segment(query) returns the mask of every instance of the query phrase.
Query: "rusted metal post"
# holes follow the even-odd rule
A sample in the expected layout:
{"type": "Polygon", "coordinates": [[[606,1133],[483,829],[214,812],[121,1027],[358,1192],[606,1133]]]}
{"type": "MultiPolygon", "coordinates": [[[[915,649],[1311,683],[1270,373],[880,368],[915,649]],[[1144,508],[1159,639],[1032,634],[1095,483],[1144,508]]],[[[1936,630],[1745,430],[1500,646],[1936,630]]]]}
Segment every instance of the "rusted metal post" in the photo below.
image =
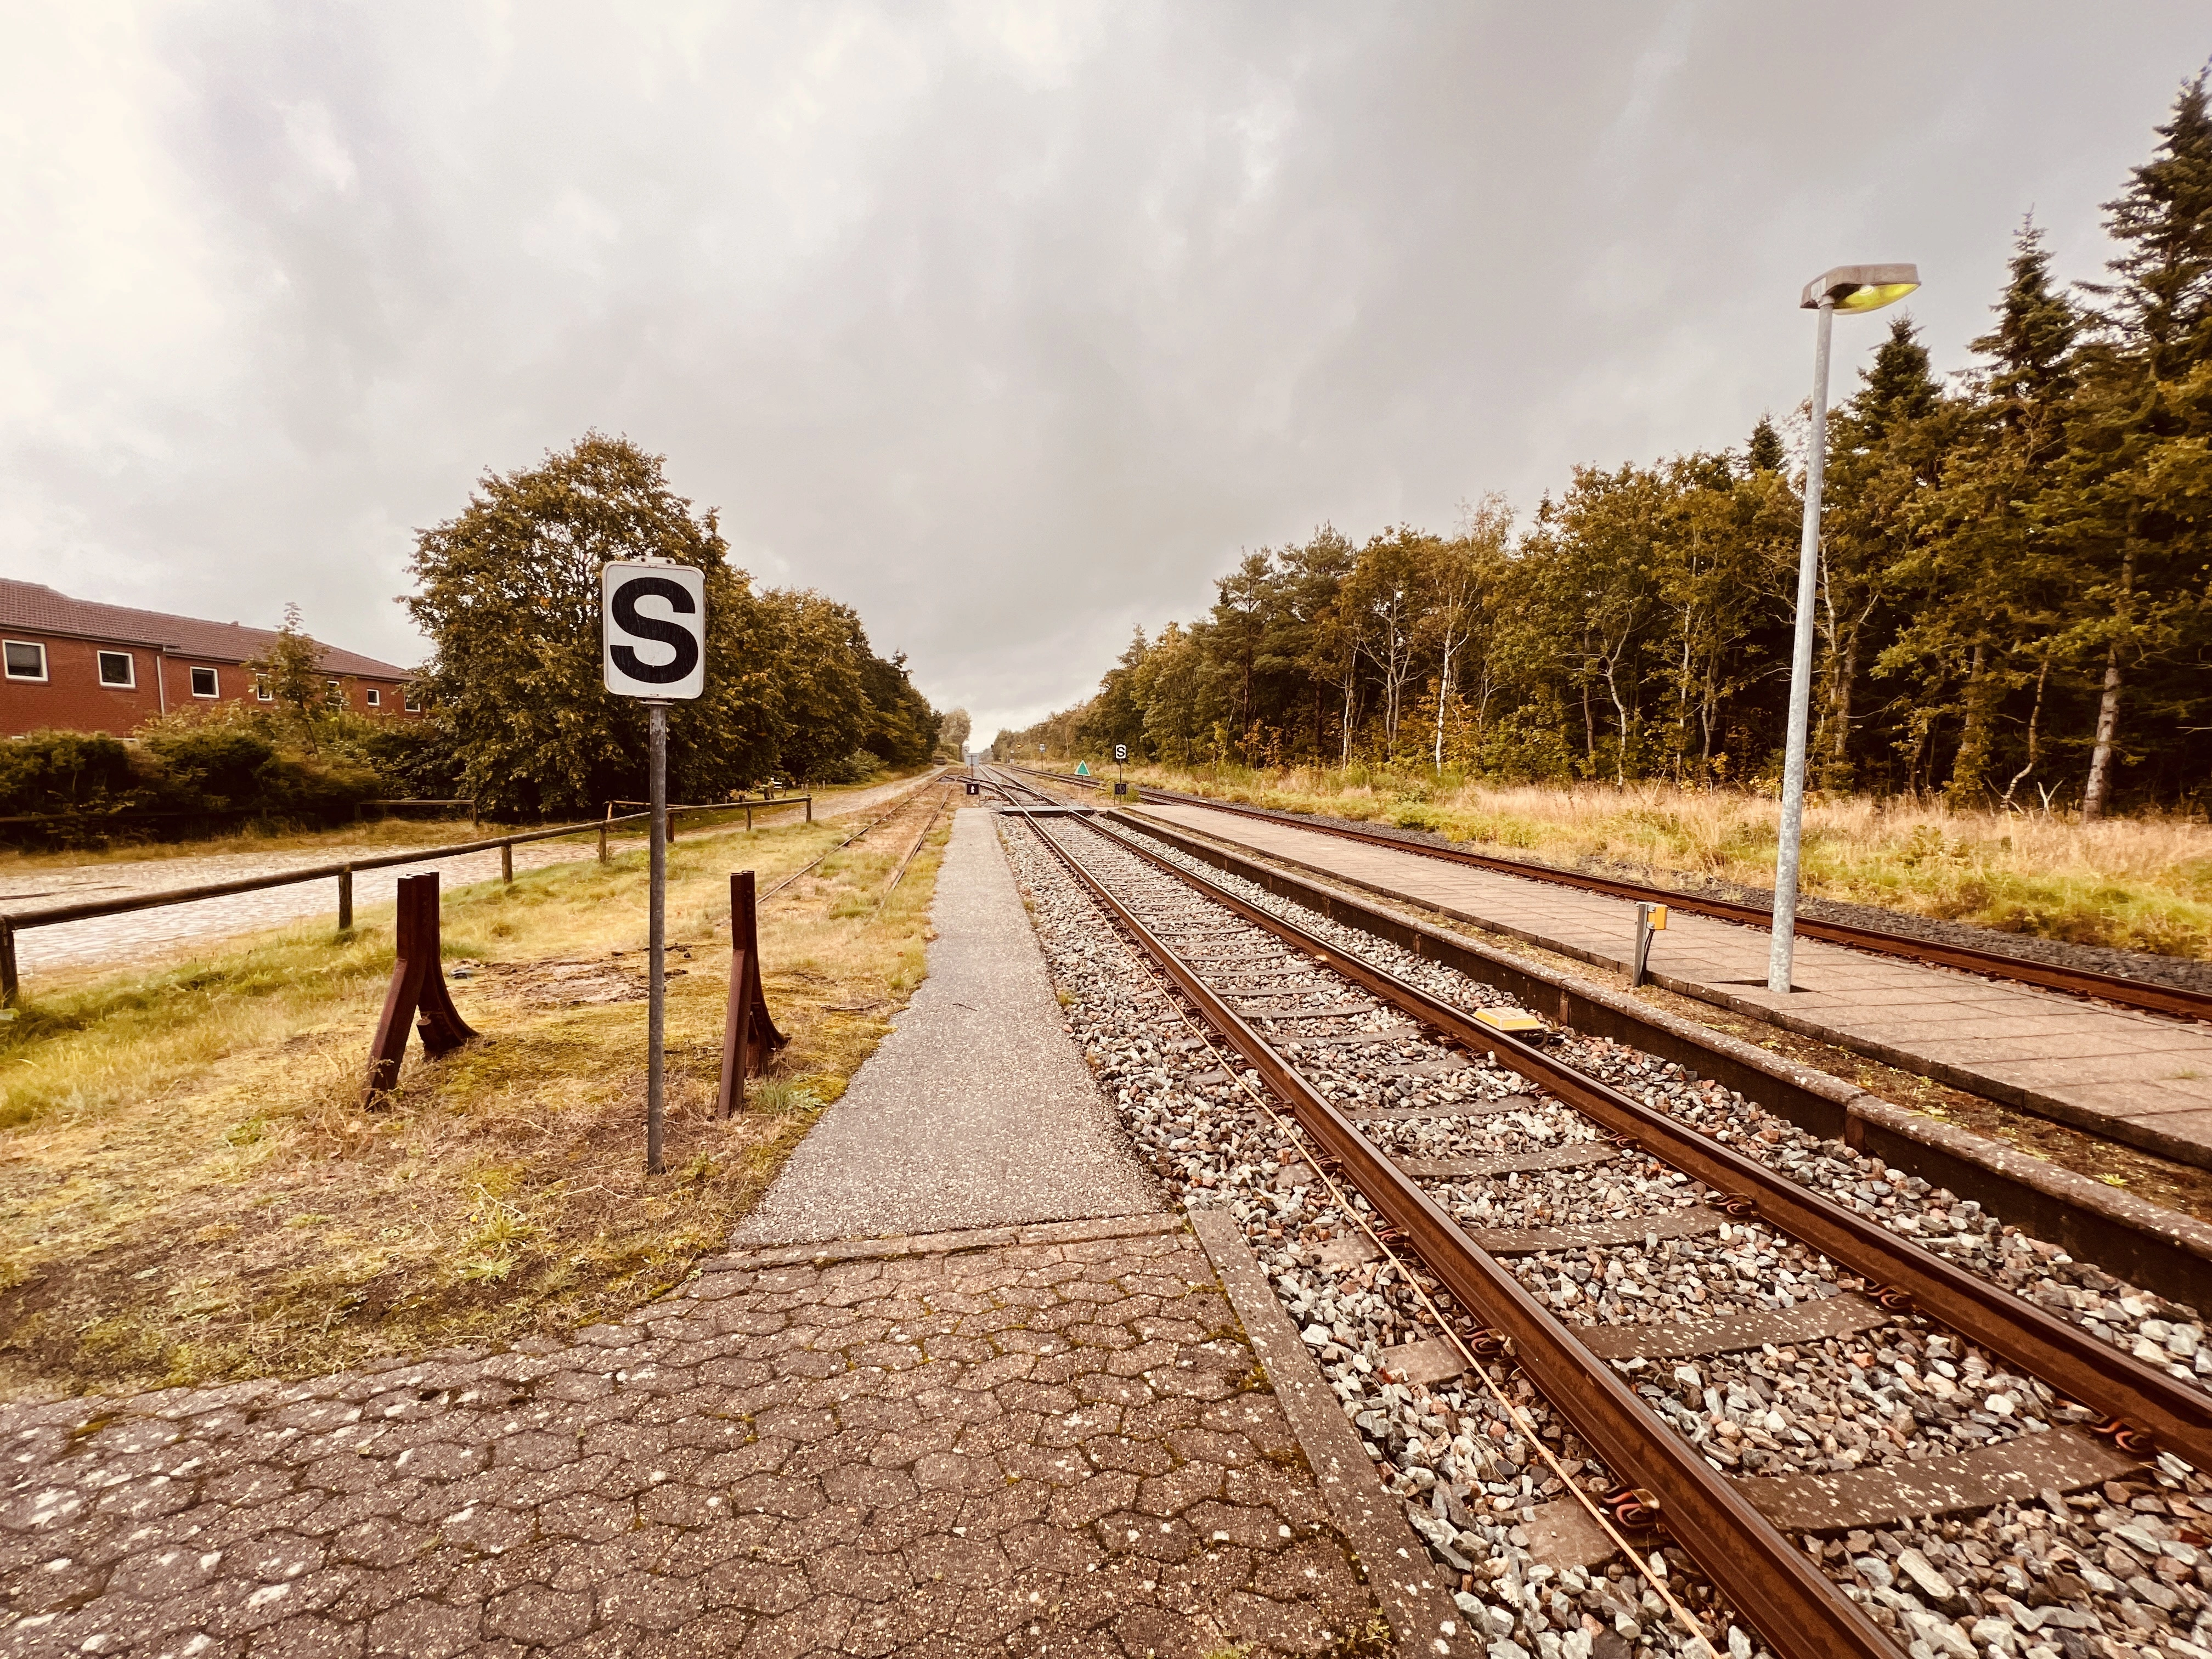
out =
{"type": "Polygon", "coordinates": [[[514,879],[513,854],[513,844],[510,840],[501,843],[501,880],[510,884],[514,879]]]}
{"type": "Polygon", "coordinates": [[[341,933],[351,931],[354,924],[353,885],[353,868],[349,864],[342,867],[337,875],[337,928],[341,933]]]}
{"type": "Polygon", "coordinates": [[[15,930],[12,920],[0,916],[0,1005],[13,1006],[17,1001],[20,989],[15,945],[15,930]]]}
{"type": "Polygon", "coordinates": [[[372,1108],[396,1085],[411,1022],[416,1024],[426,1054],[436,1059],[476,1037],[477,1034],[463,1021],[453,1002],[441,972],[438,875],[432,873],[400,878],[398,884],[394,968],[386,998],[374,1037],[365,1104],[372,1108]]]}
{"type": "Polygon", "coordinates": [[[731,873],[732,957],[721,1070],[717,1098],[718,1113],[726,1117],[744,1106],[744,1076],[764,1073],[769,1057],[789,1041],[775,1025],[767,1007],[759,963],[755,872],[747,871],[731,873]]]}

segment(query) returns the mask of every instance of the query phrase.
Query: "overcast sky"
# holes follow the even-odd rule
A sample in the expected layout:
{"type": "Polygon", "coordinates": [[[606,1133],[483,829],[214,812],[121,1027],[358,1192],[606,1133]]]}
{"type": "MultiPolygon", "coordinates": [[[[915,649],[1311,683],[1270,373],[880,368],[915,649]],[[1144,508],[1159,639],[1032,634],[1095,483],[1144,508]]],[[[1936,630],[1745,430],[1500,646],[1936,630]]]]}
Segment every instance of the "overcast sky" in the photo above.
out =
{"type": "MultiPolygon", "coordinates": [[[[1784,3],[757,5],[16,3],[0,21],[0,571],[99,599],[269,625],[295,599],[319,637],[409,663],[423,651],[398,605],[413,531],[455,514],[482,470],[521,467],[595,425],[664,453],[678,489],[720,509],[735,556],[763,584],[813,586],[859,606],[879,651],[902,650],[933,702],[970,708],[981,736],[1085,696],[1135,625],[1194,613],[1239,550],[1301,539],[1324,520],[1358,537],[1398,520],[1448,530],[1462,501],[1500,489],[1523,511],[1574,465],[1739,443],[1763,409],[1784,416],[1807,393],[1812,334],[1796,292],[1831,264],[1916,259],[1927,285],[1912,307],[1942,368],[1980,331],[2023,210],[2048,226],[2062,275],[2094,277],[2105,256],[2100,214],[2212,45],[2203,0],[1829,7],[1784,3]]],[[[1877,318],[1838,324],[1839,392],[1885,326],[1877,318]]]]}

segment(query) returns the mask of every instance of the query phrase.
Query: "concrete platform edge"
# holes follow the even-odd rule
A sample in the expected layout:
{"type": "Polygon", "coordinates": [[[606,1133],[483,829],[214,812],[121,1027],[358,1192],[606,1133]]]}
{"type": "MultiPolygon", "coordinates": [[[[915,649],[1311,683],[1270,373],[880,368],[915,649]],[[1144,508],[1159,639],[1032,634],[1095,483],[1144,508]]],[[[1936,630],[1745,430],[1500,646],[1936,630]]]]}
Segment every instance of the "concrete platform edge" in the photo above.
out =
{"type": "Polygon", "coordinates": [[[1358,1554],[1404,1656],[1480,1652],[1481,1649],[1452,1601],[1445,1577],[1404,1517],[1400,1502],[1385,1492],[1340,1405],[1232,1218],[1219,1208],[1189,1211],[1188,1223],[1206,1252],[1304,1451],[1339,1529],[1358,1554]]]}
{"type": "Polygon", "coordinates": [[[1184,1223],[1180,1214],[1153,1214],[974,1229],[775,1247],[703,1259],[695,1266],[695,1273],[760,1270],[773,1267],[960,1253],[969,1250],[1033,1245],[1080,1243],[1179,1231],[1184,1223]]]}
{"type": "MultiPolygon", "coordinates": [[[[1342,891],[1287,873],[1282,864],[1432,914],[1456,915],[1443,907],[1156,820],[1125,813],[1135,828],[1330,918],[1482,977],[1521,998],[1526,1006],[1586,1033],[1615,1038],[1697,1070],[1756,1100],[1802,1127],[1979,1202],[2003,1218],[2132,1282],[2212,1311],[2212,1225],[1887,1101],[1831,1075],[1783,1061],[1755,1045],[1641,1002],[1623,991],[1515,957],[1414,920],[1369,908],[1342,891]]],[[[1746,1016],[1768,1020],[1764,1010],[1745,1009],[1746,1016]]]]}

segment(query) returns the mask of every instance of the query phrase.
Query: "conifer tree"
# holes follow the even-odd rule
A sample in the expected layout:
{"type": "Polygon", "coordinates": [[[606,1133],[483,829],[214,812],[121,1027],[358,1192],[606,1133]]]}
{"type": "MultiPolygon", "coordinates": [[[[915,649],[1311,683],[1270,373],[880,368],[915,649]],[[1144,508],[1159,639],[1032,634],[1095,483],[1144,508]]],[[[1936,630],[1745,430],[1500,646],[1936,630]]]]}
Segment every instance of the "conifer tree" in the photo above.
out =
{"type": "MultiPolygon", "coordinates": [[[[2106,206],[2108,230],[2120,248],[2107,267],[2115,279],[2090,289],[2106,302],[2085,375],[2085,410],[2068,451],[2065,532],[2083,576],[2070,643],[2099,673],[2095,720],[2081,804],[2084,819],[2099,817],[2108,805],[2120,760],[2123,703],[2130,685],[2199,657],[2205,648],[2208,497],[2212,492],[2203,454],[2212,427],[2212,118],[2208,118],[2205,75],[2183,86],[2153,159],[2133,171],[2130,189],[2106,206]]],[[[2148,708],[2174,714],[2203,699],[2200,678],[2190,685],[2136,684],[2148,708]]]]}
{"type": "Polygon", "coordinates": [[[1751,474],[1781,471],[1786,459],[1783,442],[1768,414],[1762,413],[1752,433],[1747,447],[1746,464],[1751,474]]]}

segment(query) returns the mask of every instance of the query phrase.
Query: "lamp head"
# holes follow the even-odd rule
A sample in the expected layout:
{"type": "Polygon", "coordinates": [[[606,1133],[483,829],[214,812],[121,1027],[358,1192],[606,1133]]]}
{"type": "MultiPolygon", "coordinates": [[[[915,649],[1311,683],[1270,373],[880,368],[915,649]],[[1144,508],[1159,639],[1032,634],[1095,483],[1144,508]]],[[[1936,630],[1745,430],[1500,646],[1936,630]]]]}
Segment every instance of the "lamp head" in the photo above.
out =
{"type": "Polygon", "coordinates": [[[1801,308],[1817,309],[1824,297],[1829,300],[1837,312],[1856,313],[1876,310],[1909,295],[1920,286],[1916,265],[1909,264],[1843,266],[1830,270],[1805,287],[1801,301],[1801,308]]]}

